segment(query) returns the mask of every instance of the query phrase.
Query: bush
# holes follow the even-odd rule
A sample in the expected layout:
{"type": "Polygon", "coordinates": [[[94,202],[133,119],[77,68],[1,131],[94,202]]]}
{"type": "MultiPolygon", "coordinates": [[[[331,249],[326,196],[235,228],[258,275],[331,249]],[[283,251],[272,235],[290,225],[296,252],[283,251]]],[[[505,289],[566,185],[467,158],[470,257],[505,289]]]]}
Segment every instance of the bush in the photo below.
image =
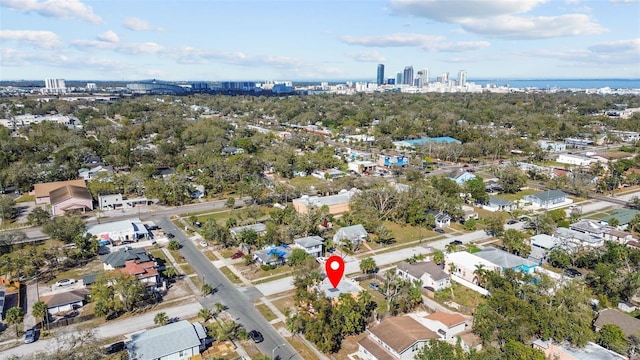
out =
{"type": "Polygon", "coordinates": [[[181,246],[177,240],[171,240],[168,244],[167,248],[172,251],[179,250],[181,246]]]}
{"type": "Polygon", "coordinates": [[[264,264],[260,266],[263,271],[268,271],[273,270],[277,267],[275,265],[264,264]]]}

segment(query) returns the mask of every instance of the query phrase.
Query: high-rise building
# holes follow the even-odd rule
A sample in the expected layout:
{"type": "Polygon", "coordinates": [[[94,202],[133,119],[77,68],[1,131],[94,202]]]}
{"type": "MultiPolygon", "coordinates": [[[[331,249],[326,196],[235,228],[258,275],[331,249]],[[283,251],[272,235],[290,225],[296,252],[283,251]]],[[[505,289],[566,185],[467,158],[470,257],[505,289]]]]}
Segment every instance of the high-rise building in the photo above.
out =
{"type": "Polygon", "coordinates": [[[467,79],[467,75],[465,70],[459,70],[457,80],[457,85],[460,86],[465,86],[466,84],[467,79]]]}
{"type": "Polygon", "coordinates": [[[63,79],[58,79],[49,78],[45,79],[45,87],[42,91],[46,94],[63,94],[67,93],[67,89],[66,87],[65,80],[63,79]]]}
{"type": "Polygon", "coordinates": [[[402,72],[398,72],[396,75],[396,79],[395,84],[398,85],[403,84],[403,74],[402,72]]]}
{"type": "Polygon", "coordinates": [[[379,86],[384,84],[384,64],[378,64],[377,71],[377,85],[379,85],[379,86]]]}
{"type": "Polygon", "coordinates": [[[441,75],[442,76],[437,77],[437,82],[444,84],[448,84],[449,80],[449,74],[450,73],[446,72],[441,75]]]}
{"type": "Polygon", "coordinates": [[[404,68],[403,75],[403,81],[402,83],[406,85],[410,85],[413,86],[414,75],[412,66],[407,66],[404,68]]]}
{"type": "Polygon", "coordinates": [[[428,68],[424,68],[422,71],[422,80],[421,82],[423,87],[424,87],[428,86],[429,80],[429,70],[428,68]]]}
{"type": "Polygon", "coordinates": [[[423,73],[422,71],[418,71],[416,74],[416,78],[414,80],[414,86],[419,88],[423,87],[423,73]]]}

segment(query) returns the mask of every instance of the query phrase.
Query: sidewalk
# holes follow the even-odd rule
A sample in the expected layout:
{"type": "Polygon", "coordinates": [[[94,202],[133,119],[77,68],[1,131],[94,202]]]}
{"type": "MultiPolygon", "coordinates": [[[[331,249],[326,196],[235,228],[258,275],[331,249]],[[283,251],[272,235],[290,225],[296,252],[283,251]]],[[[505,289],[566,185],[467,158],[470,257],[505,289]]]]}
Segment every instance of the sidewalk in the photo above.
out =
{"type": "MultiPolygon", "coordinates": [[[[175,259],[167,249],[163,247],[161,249],[163,253],[175,268],[176,272],[180,273],[181,271],[180,267],[179,267],[177,262],[175,259]]],[[[184,279],[186,283],[191,289],[194,295],[200,294],[200,289],[198,289],[190,278],[189,276],[185,276],[184,279]]]]}

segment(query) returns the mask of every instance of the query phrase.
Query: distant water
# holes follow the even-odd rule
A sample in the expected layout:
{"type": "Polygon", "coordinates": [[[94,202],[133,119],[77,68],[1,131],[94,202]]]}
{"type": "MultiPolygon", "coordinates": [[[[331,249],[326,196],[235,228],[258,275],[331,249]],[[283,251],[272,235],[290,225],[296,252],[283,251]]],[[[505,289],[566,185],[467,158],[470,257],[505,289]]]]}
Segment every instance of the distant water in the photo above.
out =
{"type": "Polygon", "coordinates": [[[494,84],[498,86],[508,86],[514,88],[528,88],[551,89],[555,88],[560,89],[596,89],[608,87],[612,89],[640,89],[640,79],[533,79],[529,80],[523,79],[497,79],[493,80],[489,79],[470,80],[467,81],[481,85],[494,84]]]}

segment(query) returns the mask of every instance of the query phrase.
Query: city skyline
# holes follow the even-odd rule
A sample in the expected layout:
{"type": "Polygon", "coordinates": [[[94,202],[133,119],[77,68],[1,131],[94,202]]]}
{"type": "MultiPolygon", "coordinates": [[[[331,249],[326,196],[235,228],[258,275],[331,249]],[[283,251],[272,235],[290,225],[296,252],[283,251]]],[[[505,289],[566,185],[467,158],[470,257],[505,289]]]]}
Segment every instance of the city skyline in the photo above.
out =
{"type": "Polygon", "coordinates": [[[462,68],[470,79],[507,78],[640,78],[640,2],[633,0],[586,1],[509,0],[459,1],[431,0],[397,0],[362,2],[318,1],[269,1],[153,2],[146,0],[127,2],[94,2],[75,0],[0,0],[1,80],[60,78],[68,79],[121,80],[156,78],[170,81],[185,80],[217,81],[270,79],[312,81],[350,79],[377,81],[377,64],[384,64],[384,78],[391,78],[410,65],[414,74],[428,68],[432,78],[448,71],[451,78],[462,68]]]}

